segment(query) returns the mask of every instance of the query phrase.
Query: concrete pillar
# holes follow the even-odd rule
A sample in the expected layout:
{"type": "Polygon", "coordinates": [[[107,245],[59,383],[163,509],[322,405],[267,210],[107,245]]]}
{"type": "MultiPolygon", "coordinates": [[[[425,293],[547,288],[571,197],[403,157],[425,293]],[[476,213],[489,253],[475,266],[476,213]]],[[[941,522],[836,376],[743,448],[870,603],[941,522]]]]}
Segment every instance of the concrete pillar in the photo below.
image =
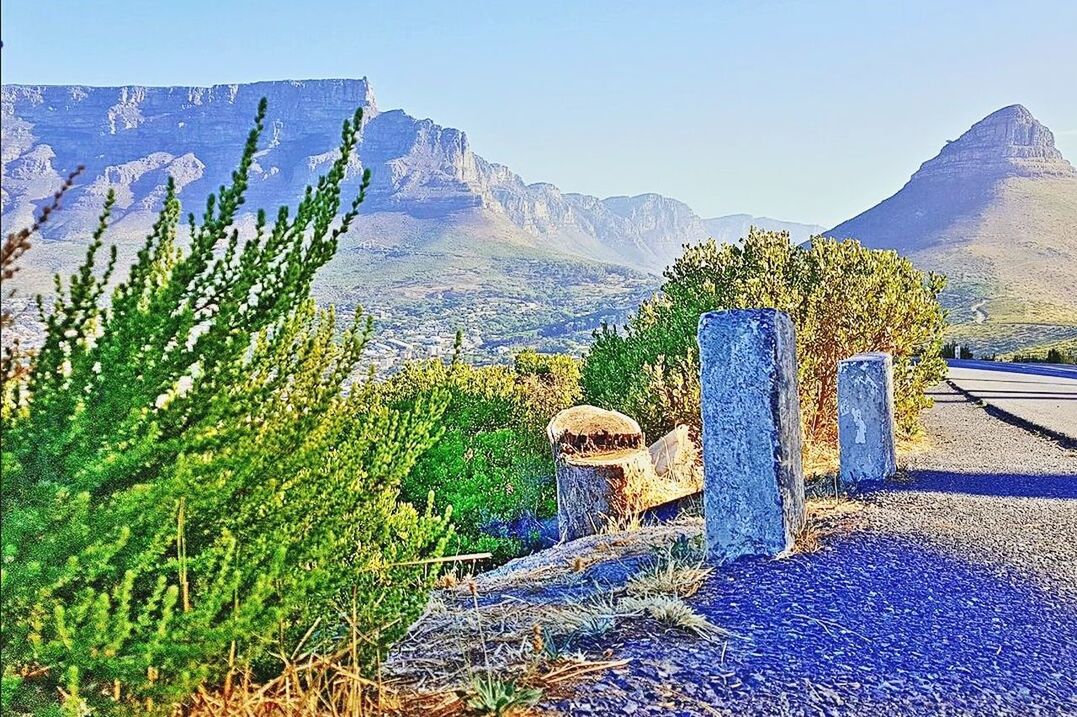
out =
{"type": "Polygon", "coordinates": [[[709,557],[721,561],[748,555],[774,555],[790,549],[804,522],[804,484],[801,460],[801,431],[796,378],[795,333],[788,315],[772,309],[747,309],[705,313],[700,319],[698,333],[701,367],[701,403],[704,473],[705,532],[709,557]]]}
{"type": "Polygon", "coordinates": [[[890,477],[896,472],[896,455],[892,357],[886,353],[863,353],[838,362],[838,419],[840,454],[840,477],[845,484],[852,485],[867,481],[879,481],[890,477]]]}

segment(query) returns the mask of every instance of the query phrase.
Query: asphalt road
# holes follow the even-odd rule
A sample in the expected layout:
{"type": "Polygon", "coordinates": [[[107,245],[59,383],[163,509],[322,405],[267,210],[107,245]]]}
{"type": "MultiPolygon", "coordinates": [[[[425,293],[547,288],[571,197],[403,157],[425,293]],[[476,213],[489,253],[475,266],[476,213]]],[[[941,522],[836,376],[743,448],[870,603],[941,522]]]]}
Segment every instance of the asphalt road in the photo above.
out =
{"type": "Polygon", "coordinates": [[[1073,379],[1077,380],[1077,365],[1029,363],[1015,363],[996,361],[972,360],[961,360],[951,359],[946,362],[952,368],[980,370],[998,372],[1015,373],[1073,379]]]}
{"type": "Polygon", "coordinates": [[[957,387],[984,402],[1025,422],[1077,441],[1077,366],[1046,364],[1016,364],[986,361],[951,360],[949,378],[957,387]]]}

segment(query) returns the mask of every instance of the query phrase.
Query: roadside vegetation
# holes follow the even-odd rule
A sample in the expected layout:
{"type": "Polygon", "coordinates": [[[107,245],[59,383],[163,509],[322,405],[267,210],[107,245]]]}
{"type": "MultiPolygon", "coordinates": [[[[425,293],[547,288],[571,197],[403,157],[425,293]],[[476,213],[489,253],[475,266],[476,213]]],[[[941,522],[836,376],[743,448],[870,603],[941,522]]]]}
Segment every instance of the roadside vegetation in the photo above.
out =
{"type": "Polygon", "coordinates": [[[389,406],[409,406],[445,394],[449,399],[441,420],[441,437],[418,460],[402,482],[402,498],[420,504],[432,494],[436,512],[450,512],[456,530],[448,546],[453,554],[492,553],[494,564],[531,550],[539,540],[539,520],[556,515],[553,457],[544,431],[551,415],[580,401],[578,361],[570,357],[525,351],[517,355],[513,366],[471,366],[456,358],[449,364],[439,359],[408,363],[379,388],[389,406]]]}
{"type": "Polygon", "coordinates": [[[679,423],[699,428],[699,360],[695,337],[700,314],[713,310],[756,307],[775,307],[790,314],[797,332],[798,381],[803,433],[808,444],[832,445],[836,439],[837,361],[863,351],[884,351],[893,353],[897,423],[909,435],[920,431],[919,412],[929,404],[923,391],[943,378],[946,363],[939,357],[946,318],[937,298],[945,283],[941,276],[923,274],[895,252],[866,249],[857,242],[816,238],[807,250],[791,245],[786,234],[753,230],[741,245],[719,245],[712,241],[689,248],[666,272],[661,294],[643,304],[623,329],[606,325],[597,335],[584,363],[582,378],[585,399],[602,407],[615,409],[637,418],[648,435],[660,435],[679,423]]]}
{"type": "Polygon", "coordinates": [[[126,279],[112,286],[115,253],[100,261],[113,200],[110,195],[81,269],[58,289],[42,316],[46,337],[22,380],[4,383],[2,511],[3,712],[164,714],[205,686],[221,685],[231,673],[271,677],[279,654],[290,654],[302,640],[334,653],[346,616],[364,638],[346,657],[352,669],[367,673],[423,607],[432,575],[422,561],[440,555],[452,533],[443,514],[399,500],[399,486],[421,455],[438,440],[449,396],[438,390],[388,407],[370,382],[350,382],[372,328],[362,317],[341,334],[331,309],[318,309],[309,298],[310,283],[356,215],[369,177],[353,178],[354,196],[342,196],[362,113],[344,123],[338,159],[293,211],[283,207],[272,220],[259,210],[256,235],[241,242],[233,223],[243,202],[266,111],[263,101],[231,184],[209,199],[200,220],[190,215],[190,247],[177,243],[181,207],[170,182],[160,216],[126,279]]]}
{"type": "Polygon", "coordinates": [[[952,342],[943,344],[940,354],[943,359],[955,359],[968,360],[974,358],[974,353],[969,347],[952,342]]]}
{"type": "Polygon", "coordinates": [[[1061,341],[1046,345],[1032,348],[1005,356],[1004,360],[1016,362],[1060,364],[1077,364],[1077,338],[1061,341]]]}
{"type": "MultiPolygon", "coordinates": [[[[534,550],[556,508],[552,457],[544,429],[555,412],[585,400],[636,417],[653,440],[678,424],[698,425],[699,393],[695,331],[701,312],[723,308],[772,306],[791,313],[797,329],[802,418],[810,444],[833,444],[837,360],[866,349],[894,353],[899,422],[906,433],[915,434],[926,388],[942,377],[940,277],[922,275],[898,255],[822,238],[801,251],[785,235],[753,231],[741,246],[696,245],[667,270],[662,293],[641,305],[624,330],[603,326],[585,359],[523,351],[510,366],[474,366],[455,358],[413,362],[381,380],[358,370],[375,327],[360,310],[348,327],[310,298],[311,283],[357,215],[370,179],[352,163],[362,112],[345,122],[335,163],[293,208],[257,212],[252,236],[237,229],[266,116],[263,100],[231,183],[209,197],[200,216],[182,214],[175,187],[169,181],[159,217],[130,270],[117,272],[115,251],[105,251],[114,197],[109,195],[81,268],[38,305],[45,340],[32,354],[9,344],[2,363],[2,704],[5,715],[245,714],[287,703],[288,714],[369,714],[385,696],[376,674],[390,647],[426,609],[434,584],[454,585],[459,556],[491,553],[490,566],[534,550]]],[[[535,702],[539,689],[597,668],[564,650],[622,618],[649,619],[714,640],[724,635],[684,602],[710,573],[698,558],[670,555],[635,574],[615,603],[575,606],[548,617],[561,628],[533,633],[527,658],[537,667],[523,683],[476,674],[460,703],[485,714],[503,714],[535,702]]],[[[37,225],[7,237],[3,255],[5,291],[37,225]]],[[[77,175],[71,176],[39,218],[46,222],[77,175]]],[[[510,607],[521,631],[539,630],[531,616],[510,607]]],[[[469,614],[488,613],[471,587],[469,614]]]]}

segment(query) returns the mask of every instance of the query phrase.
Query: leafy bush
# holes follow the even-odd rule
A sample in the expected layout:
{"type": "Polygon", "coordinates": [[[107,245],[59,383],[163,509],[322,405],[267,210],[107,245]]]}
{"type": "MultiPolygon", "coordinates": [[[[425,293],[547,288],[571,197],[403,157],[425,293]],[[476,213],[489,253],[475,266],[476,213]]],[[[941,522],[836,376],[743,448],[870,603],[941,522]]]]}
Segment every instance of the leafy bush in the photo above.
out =
{"type": "MultiPolygon", "coordinates": [[[[21,381],[29,375],[32,352],[21,347],[19,337],[15,332],[16,316],[4,306],[0,310],[0,336],[3,340],[3,345],[0,349],[0,420],[6,420],[18,407],[16,401],[21,381]]],[[[7,234],[0,249],[0,284],[3,288],[3,299],[8,300],[15,296],[15,290],[8,291],[6,284],[19,272],[21,256],[31,247],[30,238],[43,227],[60,207],[64,196],[85,168],[81,165],[70,173],[54,193],[50,202],[40,209],[31,226],[7,234]]]]}
{"type": "Polygon", "coordinates": [[[319,311],[307,297],[313,275],[331,257],[357,211],[370,175],[363,175],[353,200],[338,219],[341,196],[362,115],[345,122],[339,156],[326,176],[305,193],[294,215],[283,207],[270,228],[259,211],[255,236],[241,245],[235,225],[265,114],[264,99],[232,183],[208,200],[201,223],[190,216],[190,248],[177,246],[179,204],[170,181],[163,210],[129,274],[104,301],[116,253],[100,277],[94,273],[113,199],[109,198],[84,264],[43,315],[47,335],[29,377],[3,427],[2,648],[4,656],[4,703],[15,710],[54,710],[58,689],[66,693],[64,712],[167,712],[202,684],[215,684],[231,668],[263,670],[272,653],[290,652],[313,625],[328,639],[340,611],[348,611],[368,638],[356,652],[357,669],[367,668],[423,607],[427,577],[415,561],[442,551],[447,535],[446,520],[398,501],[398,486],[423,451],[437,440],[446,396],[436,391],[390,410],[369,383],[348,384],[372,327],[361,319],[339,336],[333,311],[319,311]]]}
{"type": "Polygon", "coordinates": [[[436,511],[450,510],[457,533],[449,549],[459,553],[490,551],[499,561],[515,556],[526,548],[520,537],[496,537],[483,530],[496,523],[506,524],[522,516],[546,517],[557,511],[552,458],[544,430],[552,414],[579,401],[579,363],[570,357],[525,351],[516,357],[515,367],[493,366],[475,367],[454,359],[449,365],[439,360],[408,363],[383,386],[387,402],[412,401],[441,390],[450,396],[442,421],[444,432],[440,441],[420,457],[401,487],[406,500],[419,500],[432,492],[436,511]]]}
{"type": "Polygon", "coordinates": [[[678,423],[699,427],[699,361],[696,334],[699,316],[706,311],[737,308],[772,307],[789,313],[796,328],[799,390],[804,434],[808,441],[832,442],[836,433],[836,362],[861,351],[887,351],[894,355],[896,413],[900,427],[907,432],[917,431],[919,410],[929,404],[923,390],[944,377],[945,363],[938,357],[946,318],[936,299],[945,282],[937,275],[924,276],[896,252],[869,250],[857,242],[815,238],[808,250],[790,245],[787,234],[752,230],[741,246],[720,246],[713,241],[692,247],[666,271],[661,294],[643,304],[622,332],[606,325],[598,333],[583,366],[582,383],[587,401],[634,416],[651,436],[662,434],[678,423]]]}
{"type": "Polygon", "coordinates": [[[516,390],[525,406],[525,417],[533,422],[543,433],[550,419],[560,410],[578,404],[582,397],[580,361],[572,357],[558,354],[541,354],[531,350],[525,350],[516,355],[514,364],[516,390]]]}
{"type": "Polygon", "coordinates": [[[1077,364],[1077,339],[1067,340],[1046,348],[1031,349],[1013,354],[1007,359],[1014,362],[1064,364],[1077,364]]]}

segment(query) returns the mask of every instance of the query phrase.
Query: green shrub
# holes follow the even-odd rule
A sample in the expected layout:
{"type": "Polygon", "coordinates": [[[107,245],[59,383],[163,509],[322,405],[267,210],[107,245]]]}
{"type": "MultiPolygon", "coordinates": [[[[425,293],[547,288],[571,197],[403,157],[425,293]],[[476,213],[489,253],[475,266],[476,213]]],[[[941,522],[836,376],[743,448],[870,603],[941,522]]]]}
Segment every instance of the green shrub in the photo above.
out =
{"type": "Polygon", "coordinates": [[[489,674],[476,676],[472,682],[472,695],[466,703],[477,715],[492,717],[509,717],[522,713],[542,700],[543,692],[536,688],[523,687],[510,680],[503,680],[489,674]]]}
{"type": "Polygon", "coordinates": [[[699,362],[696,335],[699,316],[706,311],[736,308],[772,307],[789,313],[797,330],[798,378],[804,434],[809,441],[833,442],[836,432],[836,362],[861,351],[887,351],[894,355],[896,412],[900,427],[907,432],[917,431],[919,410],[929,404],[923,390],[944,377],[945,363],[938,357],[946,318],[936,299],[944,280],[937,275],[924,276],[896,252],[869,250],[857,242],[815,238],[809,250],[792,246],[785,234],[752,230],[741,246],[720,246],[712,241],[691,248],[667,270],[661,293],[640,307],[623,332],[604,325],[584,362],[582,381],[586,400],[599,406],[617,409],[637,418],[652,438],[681,423],[699,427],[699,362]]]}
{"type": "Polygon", "coordinates": [[[1027,349],[1025,351],[1012,354],[1004,359],[1009,361],[1030,363],[1043,362],[1055,364],[1077,364],[1077,339],[1069,339],[1058,342],[1052,346],[1027,349]]]}
{"type": "Polygon", "coordinates": [[[551,452],[544,431],[552,414],[579,401],[579,363],[570,357],[524,352],[517,357],[514,367],[494,366],[475,367],[455,360],[447,364],[439,360],[408,363],[382,387],[389,403],[415,400],[434,391],[443,391],[450,397],[442,421],[444,432],[440,441],[420,457],[401,487],[406,500],[418,500],[432,492],[436,511],[450,510],[456,533],[449,549],[456,553],[492,552],[498,562],[519,554],[526,548],[519,538],[490,536],[482,529],[496,523],[506,523],[524,515],[546,517],[556,513],[556,499],[551,452]]]}
{"type": "Polygon", "coordinates": [[[515,357],[516,390],[525,405],[526,416],[543,432],[550,419],[560,410],[578,404],[582,397],[580,361],[572,357],[558,354],[541,354],[531,350],[524,350],[515,357]]]}
{"type": "Polygon", "coordinates": [[[940,357],[944,359],[961,359],[965,360],[974,358],[973,351],[966,346],[951,342],[943,344],[940,351],[940,357]],[[960,352],[959,357],[956,353],[960,352]]]}
{"type": "Polygon", "coordinates": [[[445,395],[435,391],[390,410],[370,383],[349,383],[372,327],[361,319],[340,336],[332,311],[319,311],[307,297],[313,275],[332,255],[361,203],[369,175],[341,216],[341,192],[362,116],[345,123],[339,156],[326,176],[304,195],[294,215],[283,207],[270,228],[259,211],[256,235],[241,245],[234,223],[244,195],[265,112],[264,99],[232,184],[209,198],[201,223],[192,217],[189,249],[176,245],[179,203],[170,181],[162,212],[128,276],[104,301],[115,253],[100,278],[93,271],[112,204],[111,195],[83,266],[43,315],[47,336],[16,407],[3,423],[2,633],[4,705],[16,711],[55,711],[58,691],[65,691],[64,712],[166,713],[201,685],[214,686],[232,666],[263,674],[275,653],[289,653],[313,625],[329,640],[342,612],[353,613],[364,637],[355,668],[366,669],[422,608],[429,577],[414,561],[440,553],[448,536],[445,520],[398,501],[398,486],[424,450],[438,440],[445,395]]]}

